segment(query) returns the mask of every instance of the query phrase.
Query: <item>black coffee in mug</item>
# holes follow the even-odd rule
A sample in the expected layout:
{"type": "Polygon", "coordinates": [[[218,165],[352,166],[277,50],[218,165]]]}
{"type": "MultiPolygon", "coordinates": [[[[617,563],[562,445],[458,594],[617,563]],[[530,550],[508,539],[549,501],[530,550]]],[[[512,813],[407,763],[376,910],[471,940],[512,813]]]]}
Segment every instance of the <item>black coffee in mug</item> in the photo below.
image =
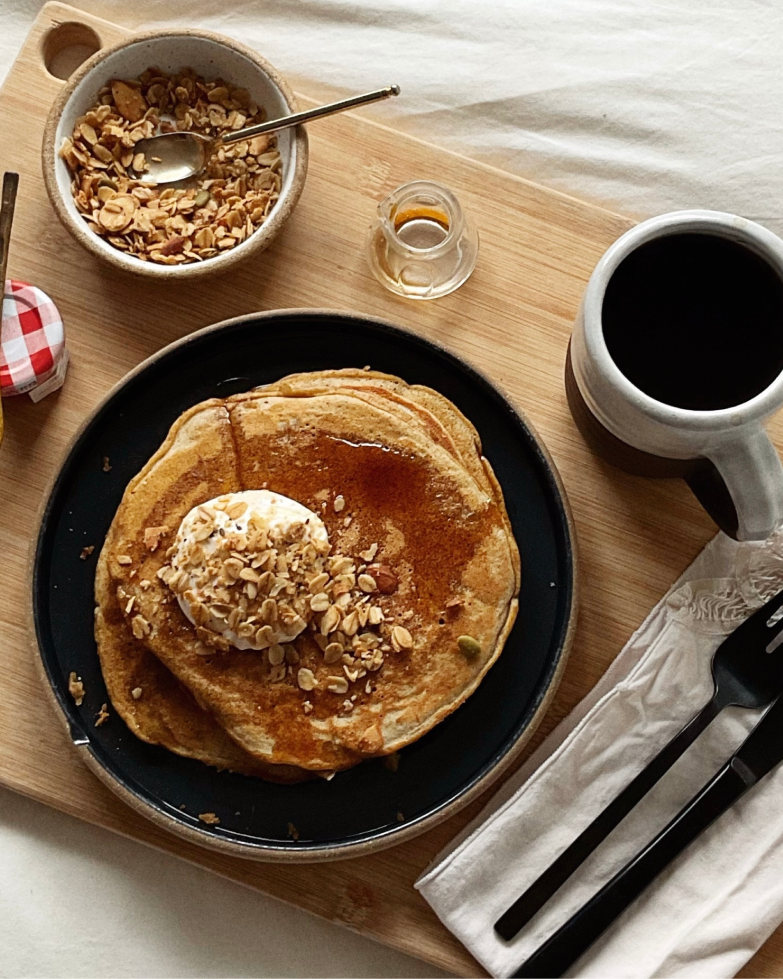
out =
{"type": "Polygon", "coordinates": [[[720,211],[691,210],[660,215],[634,226],[609,247],[593,271],[580,304],[567,357],[565,376],[567,400],[579,430],[595,453],[632,475],[682,478],[723,531],[738,540],[762,540],[783,524],[783,465],[764,423],[783,406],[783,240],[750,220],[720,211]]]}
{"type": "Polygon", "coordinates": [[[693,410],[716,410],[740,405],[766,389],[783,371],[783,280],[769,264],[744,245],[725,237],[702,233],[672,233],[642,244],[623,259],[606,285],[602,309],[603,334],[609,354],[621,372],[644,393],[665,404],[693,410]]]}

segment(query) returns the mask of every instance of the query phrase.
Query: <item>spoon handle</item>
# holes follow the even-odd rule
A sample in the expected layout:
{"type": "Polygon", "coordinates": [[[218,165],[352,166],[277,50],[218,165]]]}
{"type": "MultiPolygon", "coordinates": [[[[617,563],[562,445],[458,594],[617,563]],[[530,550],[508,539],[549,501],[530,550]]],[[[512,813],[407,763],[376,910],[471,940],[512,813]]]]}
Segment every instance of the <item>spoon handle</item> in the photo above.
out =
{"type": "MultiPolygon", "coordinates": [[[[0,201],[0,326],[2,319],[2,310],[5,293],[5,283],[12,224],[19,179],[19,175],[14,172],[6,172],[3,177],[2,194],[0,201]]],[[[3,437],[4,426],[2,406],[0,404],[0,443],[3,437]]]]}
{"type": "Polygon", "coordinates": [[[0,206],[0,305],[4,294],[5,281],[12,224],[19,179],[19,174],[12,172],[6,172],[3,179],[2,190],[2,196],[0,206]]]}
{"type": "Polygon", "coordinates": [[[398,95],[400,91],[399,86],[394,85],[386,88],[307,110],[236,131],[222,137],[220,142],[227,144],[246,139],[266,133],[276,131],[340,112],[362,105],[382,100],[389,97],[398,95]]]}
{"type": "Polygon", "coordinates": [[[524,927],[658,781],[718,714],[724,705],[714,696],[593,821],[530,886],[495,923],[494,930],[508,942],[524,927]]]}

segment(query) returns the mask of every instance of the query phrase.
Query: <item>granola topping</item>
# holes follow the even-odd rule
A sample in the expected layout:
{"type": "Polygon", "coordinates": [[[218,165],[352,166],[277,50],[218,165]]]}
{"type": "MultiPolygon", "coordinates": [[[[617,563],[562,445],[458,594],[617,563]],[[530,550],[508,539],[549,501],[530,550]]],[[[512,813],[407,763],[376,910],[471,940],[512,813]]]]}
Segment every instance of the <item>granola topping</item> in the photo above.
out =
{"type": "Polygon", "coordinates": [[[113,80],[99,91],[97,104],[77,120],[70,138],[65,138],[59,150],[72,175],[71,189],[75,204],[90,229],[118,249],[145,261],[171,265],[202,261],[239,245],[265,222],[278,198],[282,184],[282,163],[274,135],[263,135],[218,148],[204,172],[186,187],[158,186],[143,178],[149,162],[134,148],[139,141],[162,132],[193,131],[213,138],[263,121],[266,113],[253,102],[248,91],[219,80],[207,81],[187,68],[173,75],[149,67],[137,80],[113,80]]]}
{"type": "Polygon", "coordinates": [[[171,563],[158,574],[174,590],[184,613],[196,627],[200,639],[221,649],[224,642],[241,649],[270,649],[270,663],[278,667],[286,656],[281,644],[289,643],[305,629],[313,612],[308,585],[322,570],[329,545],[327,532],[320,518],[298,502],[264,489],[226,495],[193,508],[183,519],[170,553],[171,563]]]}
{"type": "Polygon", "coordinates": [[[69,675],[68,689],[76,704],[76,706],[81,706],[85,695],[84,685],[80,677],[72,670],[69,675]]]}
{"type": "MultiPolygon", "coordinates": [[[[231,646],[263,652],[272,684],[288,680],[304,693],[335,698],[333,709],[338,709],[350,689],[372,691],[367,676],[380,670],[387,655],[411,651],[416,643],[410,631],[391,620],[375,581],[361,561],[365,555],[377,556],[377,542],[356,556],[333,553],[322,518],[297,501],[264,489],[225,495],[196,506],[183,520],[158,576],[172,590],[200,640],[213,649],[227,651],[231,646]],[[320,661],[300,663],[300,654],[292,641],[308,629],[321,654],[320,661]]],[[[131,621],[135,634],[147,625],[137,614],[131,621]]],[[[305,713],[313,709],[312,696],[305,707],[305,713]]]]}

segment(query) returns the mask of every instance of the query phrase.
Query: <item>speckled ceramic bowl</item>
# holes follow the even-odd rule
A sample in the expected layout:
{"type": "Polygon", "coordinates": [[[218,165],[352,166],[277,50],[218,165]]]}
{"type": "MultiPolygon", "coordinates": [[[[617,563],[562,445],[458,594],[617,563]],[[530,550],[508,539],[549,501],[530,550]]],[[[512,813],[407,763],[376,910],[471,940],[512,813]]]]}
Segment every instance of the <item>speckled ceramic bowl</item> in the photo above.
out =
{"type": "Polygon", "coordinates": [[[230,39],[213,33],[193,30],[163,30],[133,35],[119,44],[99,51],[71,76],[53,105],[46,124],[43,143],[43,173],[47,191],[59,218],[80,244],[115,268],[155,278],[172,280],[189,279],[228,270],[255,253],[263,251],[275,237],[297,203],[305,181],[308,157],[307,138],[303,127],[283,130],[276,136],[283,164],[283,181],[279,197],[266,221],[259,229],[231,250],[200,262],[172,265],[145,262],[123,252],[90,230],[77,209],[70,188],[71,174],[58,152],[64,138],[71,135],[76,119],[95,105],[101,88],[115,78],[134,79],[152,65],[169,74],[187,66],[208,80],[220,77],[236,86],[246,88],[255,102],[264,107],[270,119],[297,111],[295,98],[288,84],[268,62],[250,49],[230,39]]]}

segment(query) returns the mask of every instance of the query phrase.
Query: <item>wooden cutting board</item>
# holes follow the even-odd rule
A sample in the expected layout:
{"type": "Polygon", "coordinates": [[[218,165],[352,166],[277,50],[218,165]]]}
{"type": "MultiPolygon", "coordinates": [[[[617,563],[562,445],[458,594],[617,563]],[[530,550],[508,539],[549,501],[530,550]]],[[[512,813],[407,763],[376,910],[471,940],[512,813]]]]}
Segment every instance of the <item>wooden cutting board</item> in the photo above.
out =
{"type": "MultiPolygon", "coordinates": [[[[646,481],[618,473],[590,456],[573,424],[565,402],[562,377],[566,345],[582,290],[600,254],[631,224],[631,220],[438,149],[350,113],[310,126],[311,163],[305,190],[292,218],[270,250],[230,275],[197,284],[173,287],[118,275],[86,254],[57,222],[42,184],[40,151],[44,120],[61,83],[45,65],[63,75],[72,45],[115,43],[127,33],[122,28],[53,1],[42,9],[0,93],[0,170],[17,170],[22,175],[8,275],[34,283],[54,298],[63,316],[72,361],[64,389],[35,405],[26,397],[5,400],[6,433],[0,456],[0,652],[4,692],[0,700],[0,783],[61,810],[176,855],[463,975],[482,971],[411,886],[440,848],[477,812],[484,799],[419,839],[370,857],[313,866],[264,865],[218,855],[169,836],[127,808],[82,767],[43,695],[24,623],[28,612],[27,555],[43,493],[80,421],[124,373],[165,344],[214,321],[262,309],[324,306],[381,316],[440,341],[484,370],[531,419],[555,458],[573,507],[581,554],[582,600],[576,643],[555,701],[530,746],[531,751],[590,689],[642,619],[715,531],[681,483],[646,481]],[[390,295],[370,276],[362,246],[377,201],[401,183],[417,178],[431,178],[450,186],[480,227],[481,249],[475,274],[458,292],[436,302],[416,303],[390,295]]],[[[742,975],[773,976],[783,974],[783,927],[746,967],[742,975]]],[[[771,426],[779,447],[783,442],[783,416],[771,426]]]]}

